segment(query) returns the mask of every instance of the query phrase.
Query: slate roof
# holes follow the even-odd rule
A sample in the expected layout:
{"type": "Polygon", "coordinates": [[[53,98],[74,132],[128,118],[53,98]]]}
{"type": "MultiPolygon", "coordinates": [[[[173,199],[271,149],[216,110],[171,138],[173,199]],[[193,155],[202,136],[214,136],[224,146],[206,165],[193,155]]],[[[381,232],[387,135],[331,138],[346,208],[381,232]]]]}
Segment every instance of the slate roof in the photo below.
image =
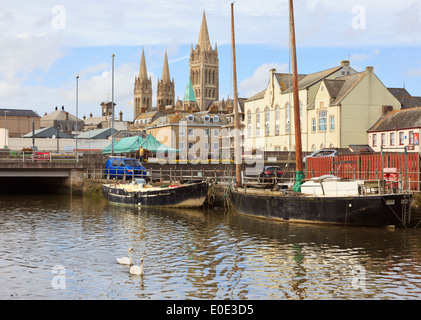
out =
{"type": "MultiPolygon", "coordinates": [[[[48,127],[44,128],[38,129],[34,131],[35,138],[52,138],[53,136],[61,138],[73,138],[73,136],[65,133],[61,131],[54,127],[48,127]]],[[[32,138],[33,134],[33,132],[32,131],[22,136],[25,138],[32,138]]]]}
{"type": "Polygon", "coordinates": [[[385,131],[406,129],[413,128],[421,128],[421,108],[412,108],[408,109],[397,110],[391,111],[381,117],[367,132],[374,132],[385,131]]]}
{"type": "Polygon", "coordinates": [[[337,78],[334,80],[329,80],[325,79],[325,83],[328,82],[332,85],[330,90],[336,95],[330,96],[335,98],[330,104],[330,106],[338,105],[366,74],[366,71],[365,71],[337,78]],[[335,84],[331,84],[336,81],[339,81],[335,84]]]}
{"type": "Polygon", "coordinates": [[[99,129],[86,131],[81,133],[77,136],[79,140],[80,139],[106,139],[113,134],[110,133],[112,132],[114,133],[118,131],[118,130],[110,128],[105,128],[103,129],[99,129]]]}
{"type": "Polygon", "coordinates": [[[395,97],[401,104],[401,108],[404,109],[417,107],[421,107],[421,97],[415,97],[410,94],[409,93],[405,88],[387,88],[395,97]]]}
{"type": "Polygon", "coordinates": [[[5,115],[5,111],[7,111],[7,116],[29,117],[40,117],[36,112],[32,110],[20,109],[0,109],[0,116],[4,116],[5,115]]]}

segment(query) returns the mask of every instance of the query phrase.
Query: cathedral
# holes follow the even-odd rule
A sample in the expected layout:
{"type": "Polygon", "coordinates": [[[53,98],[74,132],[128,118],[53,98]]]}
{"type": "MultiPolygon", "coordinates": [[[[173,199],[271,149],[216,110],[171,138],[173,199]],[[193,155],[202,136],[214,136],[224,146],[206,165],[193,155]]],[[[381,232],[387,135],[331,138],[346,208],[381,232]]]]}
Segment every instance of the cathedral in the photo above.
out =
{"type": "MultiPolygon", "coordinates": [[[[204,111],[208,110],[212,103],[219,100],[219,64],[217,44],[213,50],[210,42],[205,13],[204,11],[197,45],[193,49],[193,44],[191,45],[189,65],[189,78],[188,86],[192,92],[189,96],[189,100],[182,103],[178,102],[183,108],[191,110],[204,111]],[[191,97],[193,92],[195,98],[191,97]],[[194,99],[195,106],[192,105],[194,99]]],[[[134,86],[134,119],[143,113],[152,111],[152,84],[151,77],[148,77],[144,50],[142,50],[141,64],[140,65],[139,76],[135,77],[134,86]]],[[[175,99],[175,89],[174,78],[171,81],[167,55],[165,52],[163,69],[161,79],[158,79],[156,95],[157,106],[158,110],[165,110],[167,107],[174,108],[176,104],[175,99]]]]}

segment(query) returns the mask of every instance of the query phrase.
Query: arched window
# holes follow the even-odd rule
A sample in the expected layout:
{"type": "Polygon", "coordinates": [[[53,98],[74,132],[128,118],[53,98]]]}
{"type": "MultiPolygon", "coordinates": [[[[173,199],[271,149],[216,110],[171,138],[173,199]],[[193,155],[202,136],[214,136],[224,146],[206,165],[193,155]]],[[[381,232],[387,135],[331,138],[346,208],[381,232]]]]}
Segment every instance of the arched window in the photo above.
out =
{"type": "Polygon", "coordinates": [[[280,133],[280,125],[279,127],[280,121],[280,107],[277,105],[275,109],[275,135],[279,135],[280,133]]]}
{"type": "Polygon", "coordinates": [[[285,109],[285,125],[286,133],[289,133],[290,131],[290,105],[291,104],[287,103],[285,109]]]}
{"type": "Polygon", "coordinates": [[[265,135],[268,136],[270,132],[270,112],[269,107],[266,107],[265,112],[265,135]]]}
{"type": "Polygon", "coordinates": [[[250,109],[247,113],[247,136],[250,137],[251,137],[251,133],[252,125],[251,126],[252,119],[251,113],[250,109]]]}
{"type": "Polygon", "coordinates": [[[256,111],[256,136],[260,136],[260,111],[258,108],[256,111]]]}

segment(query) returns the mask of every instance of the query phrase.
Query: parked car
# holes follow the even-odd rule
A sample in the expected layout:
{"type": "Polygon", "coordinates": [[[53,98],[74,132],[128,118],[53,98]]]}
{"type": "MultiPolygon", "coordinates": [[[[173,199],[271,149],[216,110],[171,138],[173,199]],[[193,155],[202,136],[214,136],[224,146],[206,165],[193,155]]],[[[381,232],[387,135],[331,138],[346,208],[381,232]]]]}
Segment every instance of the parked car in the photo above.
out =
{"type": "Polygon", "coordinates": [[[104,175],[108,178],[144,178],[146,179],[148,175],[146,168],[140,163],[138,159],[133,158],[129,158],[113,157],[114,158],[109,158],[106,162],[104,171],[104,175]]]}
{"type": "Polygon", "coordinates": [[[281,177],[282,177],[283,173],[282,169],[278,166],[265,166],[264,169],[260,175],[260,181],[267,182],[279,182],[281,177]]]}
{"type": "Polygon", "coordinates": [[[333,157],[337,155],[338,151],[339,150],[331,149],[324,149],[313,152],[312,154],[311,154],[305,157],[304,156],[303,162],[305,163],[307,159],[307,158],[320,157],[333,157]]]}

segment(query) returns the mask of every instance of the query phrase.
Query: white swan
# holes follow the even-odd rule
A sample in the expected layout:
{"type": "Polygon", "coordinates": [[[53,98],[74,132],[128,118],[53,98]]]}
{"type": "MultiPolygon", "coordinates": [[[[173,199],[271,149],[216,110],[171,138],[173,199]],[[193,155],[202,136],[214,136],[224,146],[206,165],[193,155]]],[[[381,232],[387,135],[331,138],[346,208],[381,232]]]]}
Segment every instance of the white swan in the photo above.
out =
{"type": "Polygon", "coordinates": [[[127,257],[117,258],[117,262],[120,264],[129,265],[133,265],[133,261],[131,255],[131,251],[134,251],[134,249],[130,248],[128,250],[129,257],[127,257]]]}
{"type": "Polygon", "coordinates": [[[140,266],[135,266],[137,265],[131,266],[130,270],[130,274],[143,276],[144,275],[143,266],[143,258],[141,258],[140,261],[140,266]]]}

